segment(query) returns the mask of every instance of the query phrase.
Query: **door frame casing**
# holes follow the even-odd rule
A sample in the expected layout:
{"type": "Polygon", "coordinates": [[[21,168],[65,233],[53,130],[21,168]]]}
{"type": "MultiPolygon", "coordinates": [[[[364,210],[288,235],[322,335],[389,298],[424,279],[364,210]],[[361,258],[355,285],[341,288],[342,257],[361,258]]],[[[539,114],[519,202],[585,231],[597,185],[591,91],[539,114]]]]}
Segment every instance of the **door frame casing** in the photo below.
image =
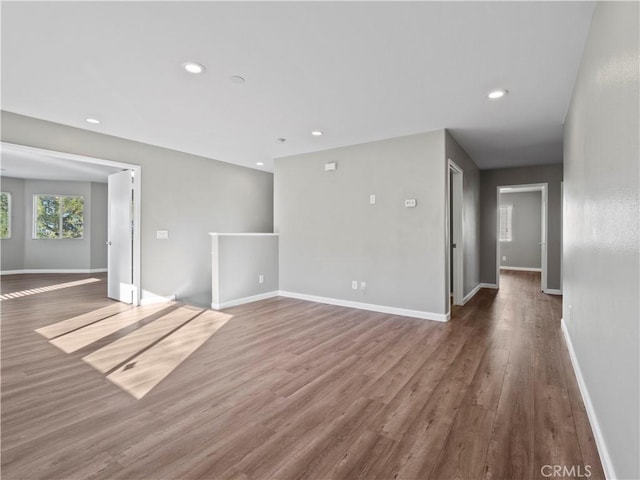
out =
{"type": "Polygon", "coordinates": [[[133,249],[132,253],[133,259],[133,305],[140,305],[141,290],[141,235],[140,231],[141,217],[141,173],[142,167],[139,165],[74,154],[47,149],[40,148],[6,142],[0,142],[2,149],[7,148],[16,151],[47,156],[52,154],[57,157],[82,163],[87,163],[97,165],[101,165],[133,171],[134,205],[134,210],[133,249]]]}
{"type": "Polygon", "coordinates": [[[464,305],[464,209],[463,205],[464,197],[464,171],[454,161],[449,158],[447,159],[446,192],[446,271],[447,313],[451,311],[450,305],[451,265],[451,257],[453,249],[453,305],[464,305]],[[457,245],[455,249],[450,248],[453,243],[457,245]],[[451,233],[451,227],[453,227],[453,239],[451,233]],[[453,192],[451,187],[453,183],[453,192]]]}
{"type": "Polygon", "coordinates": [[[496,286],[499,290],[500,284],[500,197],[501,189],[508,188],[513,190],[503,193],[518,193],[518,191],[541,191],[541,292],[547,292],[548,250],[548,183],[536,183],[534,184],[500,185],[496,187],[496,286]]]}

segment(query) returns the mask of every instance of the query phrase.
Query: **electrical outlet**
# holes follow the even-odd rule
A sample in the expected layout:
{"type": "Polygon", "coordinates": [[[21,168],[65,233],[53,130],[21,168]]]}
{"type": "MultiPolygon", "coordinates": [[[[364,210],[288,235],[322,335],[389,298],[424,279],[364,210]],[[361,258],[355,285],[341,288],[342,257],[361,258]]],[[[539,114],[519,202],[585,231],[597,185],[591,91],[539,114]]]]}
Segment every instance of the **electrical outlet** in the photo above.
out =
{"type": "Polygon", "coordinates": [[[502,261],[506,261],[507,259],[507,257],[506,256],[502,256],[502,261]]]}
{"type": "Polygon", "coordinates": [[[366,282],[361,282],[360,285],[360,289],[362,293],[365,293],[366,291],[366,282]]]}
{"type": "Polygon", "coordinates": [[[352,288],[353,290],[357,290],[358,288],[358,281],[354,280],[353,282],[352,280],[352,288]]]}
{"type": "Polygon", "coordinates": [[[416,199],[406,199],[404,202],[404,206],[407,208],[414,208],[417,206],[417,202],[416,199]]]}
{"type": "Polygon", "coordinates": [[[260,274],[258,278],[258,282],[261,284],[264,283],[264,275],[262,274],[260,274]]]}
{"type": "Polygon", "coordinates": [[[156,233],[156,239],[163,240],[165,240],[169,238],[169,231],[167,230],[157,230],[156,233]]]}
{"type": "Polygon", "coordinates": [[[373,194],[371,194],[369,199],[369,203],[371,204],[375,204],[376,202],[376,196],[373,194]]]}

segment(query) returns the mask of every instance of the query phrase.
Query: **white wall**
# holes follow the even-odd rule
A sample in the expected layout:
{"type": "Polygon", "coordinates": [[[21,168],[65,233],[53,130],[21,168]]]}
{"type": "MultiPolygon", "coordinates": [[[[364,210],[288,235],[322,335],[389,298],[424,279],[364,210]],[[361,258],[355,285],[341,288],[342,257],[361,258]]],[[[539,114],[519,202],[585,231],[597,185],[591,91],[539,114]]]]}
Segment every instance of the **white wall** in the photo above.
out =
{"type": "Polygon", "coordinates": [[[275,227],[280,236],[280,289],[289,292],[431,313],[442,316],[446,313],[445,246],[445,204],[446,186],[445,131],[433,132],[278,159],[275,163],[275,227]],[[351,289],[351,280],[364,281],[367,285],[366,292],[351,289]],[[404,199],[417,199],[417,208],[404,208],[404,199]],[[337,171],[325,172],[324,165],[329,162],[337,162],[337,171]],[[376,195],[376,203],[371,205],[368,200],[371,194],[376,195]]]}
{"type": "Polygon", "coordinates": [[[582,61],[565,124],[564,173],[564,290],[563,317],[583,379],[583,391],[605,467],[610,478],[640,479],[639,311],[640,282],[639,278],[640,244],[639,157],[639,88],[639,2],[600,2],[596,7],[582,61]]]}

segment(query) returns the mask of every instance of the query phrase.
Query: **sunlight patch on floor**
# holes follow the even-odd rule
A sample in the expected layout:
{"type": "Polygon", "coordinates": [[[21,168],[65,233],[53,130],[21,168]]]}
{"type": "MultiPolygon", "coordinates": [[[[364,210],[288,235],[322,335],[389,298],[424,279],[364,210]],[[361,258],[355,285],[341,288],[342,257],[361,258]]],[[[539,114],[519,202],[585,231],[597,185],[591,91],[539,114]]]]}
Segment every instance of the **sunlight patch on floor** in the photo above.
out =
{"type": "Polygon", "coordinates": [[[72,353],[120,330],[136,323],[168,307],[166,303],[159,303],[130,309],[66,334],[50,340],[50,343],[56,346],[67,353],[72,353]]]}
{"type": "Polygon", "coordinates": [[[106,377],[139,400],[143,397],[213,335],[219,329],[227,323],[231,316],[217,312],[207,311],[194,319],[179,329],[136,357],[129,362],[106,377]]]}
{"type": "Polygon", "coordinates": [[[183,306],[123,337],[104,347],[85,356],[83,360],[91,365],[102,373],[105,373],[120,365],[145,348],[150,346],[197,315],[204,310],[188,306],[183,306]]]}
{"type": "Polygon", "coordinates": [[[0,295],[0,301],[13,299],[53,291],[72,287],[101,281],[100,279],[94,278],[90,278],[71,282],[57,284],[25,290],[8,293],[0,295]]]}
{"type": "Polygon", "coordinates": [[[78,316],[37,329],[36,332],[49,339],[65,334],[116,314],[134,308],[133,306],[125,303],[117,302],[100,309],[94,310],[78,316]]]}
{"type": "MultiPolygon", "coordinates": [[[[137,399],[142,398],[201,346],[218,330],[224,326],[233,315],[184,305],[176,308],[101,348],[86,355],[81,359],[102,373],[107,374],[107,378],[137,399]]],[[[136,307],[120,303],[115,304],[35,330],[67,354],[75,352],[159,312],[176,304],[172,302],[136,307]]]]}

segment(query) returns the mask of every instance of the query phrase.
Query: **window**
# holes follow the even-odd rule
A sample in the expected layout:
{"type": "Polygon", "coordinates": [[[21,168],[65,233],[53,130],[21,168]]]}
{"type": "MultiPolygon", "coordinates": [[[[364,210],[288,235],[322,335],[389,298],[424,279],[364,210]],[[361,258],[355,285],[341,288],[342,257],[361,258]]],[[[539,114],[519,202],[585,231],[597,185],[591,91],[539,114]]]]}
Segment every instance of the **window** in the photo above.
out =
{"type": "Polygon", "coordinates": [[[0,192],[0,239],[6,239],[10,238],[11,234],[11,193],[0,192]]]}
{"type": "Polygon", "coordinates": [[[499,241],[504,242],[512,242],[512,219],[513,205],[501,205],[499,208],[499,216],[500,226],[499,241]]]}
{"type": "Polygon", "coordinates": [[[34,216],[33,239],[79,239],[83,238],[83,226],[84,200],[83,196],[49,195],[38,194],[34,196],[34,216]]]}

